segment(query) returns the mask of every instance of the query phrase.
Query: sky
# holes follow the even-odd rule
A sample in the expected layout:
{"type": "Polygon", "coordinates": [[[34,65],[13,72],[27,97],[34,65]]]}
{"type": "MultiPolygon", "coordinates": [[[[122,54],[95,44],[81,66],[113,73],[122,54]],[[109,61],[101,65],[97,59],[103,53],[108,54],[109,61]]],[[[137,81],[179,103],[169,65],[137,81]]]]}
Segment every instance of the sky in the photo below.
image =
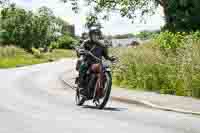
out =
{"type": "MultiPolygon", "coordinates": [[[[91,10],[87,8],[80,8],[79,14],[75,14],[71,9],[70,4],[64,4],[58,0],[12,0],[10,1],[14,2],[19,6],[26,9],[36,11],[39,7],[44,6],[46,6],[52,9],[55,15],[60,17],[70,23],[75,25],[75,31],[77,35],[81,35],[81,33],[87,31],[84,26],[84,25],[86,21],[85,20],[87,13],[91,10]]],[[[157,9],[157,13],[150,17],[144,19],[146,19],[146,23],[142,23],[138,21],[131,23],[131,20],[130,20],[126,18],[122,18],[119,14],[115,13],[113,13],[110,17],[109,21],[102,21],[103,28],[102,30],[104,34],[109,35],[118,34],[135,33],[135,34],[143,30],[155,30],[160,29],[160,27],[164,25],[164,21],[162,8],[161,7],[157,9]]]]}

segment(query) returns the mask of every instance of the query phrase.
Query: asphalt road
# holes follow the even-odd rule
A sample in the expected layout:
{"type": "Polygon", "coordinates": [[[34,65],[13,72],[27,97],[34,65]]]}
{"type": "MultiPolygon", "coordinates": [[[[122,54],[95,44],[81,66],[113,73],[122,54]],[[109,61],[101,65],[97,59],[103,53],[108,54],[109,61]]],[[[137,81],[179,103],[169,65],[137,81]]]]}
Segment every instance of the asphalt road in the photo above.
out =
{"type": "Polygon", "coordinates": [[[150,109],[135,105],[129,105],[120,103],[113,101],[109,101],[107,108],[103,110],[97,110],[89,103],[83,107],[79,107],[74,104],[74,92],[70,89],[64,86],[64,85],[59,79],[59,75],[65,72],[69,77],[69,79],[73,77],[72,69],[74,64],[72,60],[63,60],[55,63],[50,63],[21,68],[14,69],[0,70],[0,133],[95,133],[111,132],[116,133],[193,133],[200,133],[200,117],[196,116],[182,114],[171,112],[150,109]]]}

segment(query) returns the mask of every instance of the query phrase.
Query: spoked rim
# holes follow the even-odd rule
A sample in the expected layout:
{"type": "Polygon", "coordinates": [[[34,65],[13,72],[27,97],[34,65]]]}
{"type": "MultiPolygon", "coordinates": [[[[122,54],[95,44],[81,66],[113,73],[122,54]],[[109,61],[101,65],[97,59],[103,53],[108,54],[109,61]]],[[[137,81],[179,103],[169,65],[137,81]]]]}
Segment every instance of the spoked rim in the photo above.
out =
{"type": "Polygon", "coordinates": [[[75,102],[78,106],[78,104],[80,100],[80,93],[78,87],[76,90],[75,102]]]}
{"type": "Polygon", "coordinates": [[[107,91],[107,87],[108,89],[107,85],[107,81],[106,80],[104,87],[102,91],[103,91],[102,94],[103,96],[99,98],[94,100],[94,104],[98,107],[101,106],[101,105],[103,102],[106,95],[105,95],[107,91]]]}
{"type": "Polygon", "coordinates": [[[79,105],[80,106],[84,104],[85,100],[80,94],[80,89],[78,88],[76,88],[76,92],[75,101],[76,105],[79,105]]]}
{"type": "Polygon", "coordinates": [[[103,92],[103,96],[100,98],[96,99],[93,101],[97,108],[103,108],[104,105],[102,105],[106,103],[104,103],[106,98],[107,98],[107,92],[109,88],[109,84],[110,80],[109,82],[110,78],[109,80],[110,77],[108,75],[104,75],[106,76],[106,80],[104,84],[104,89],[102,90],[103,92]]]}

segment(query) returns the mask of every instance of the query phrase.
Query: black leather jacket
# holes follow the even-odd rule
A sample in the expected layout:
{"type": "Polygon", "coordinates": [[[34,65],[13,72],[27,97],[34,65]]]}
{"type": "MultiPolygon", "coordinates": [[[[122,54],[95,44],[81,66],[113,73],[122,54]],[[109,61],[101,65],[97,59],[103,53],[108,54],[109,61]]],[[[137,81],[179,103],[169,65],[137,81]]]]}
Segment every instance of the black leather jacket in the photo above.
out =
{"type": "MultiPolygon", "coordinates": [[[[95,42],[90,40],[85,40],[87,41],[84,41],[80,47],[82,49],[84,49],[90,51],[92,54],[100,59],[102,59],[102,57],[103,57],[108,60],[112,60],[112,58],[108,56],[108,48],[101,43],[102,42],[96,41],[95,42]]],[[[90,64],[98,63],[98,61],[89,55],[87,56],[85,61],[90,64]]]]}

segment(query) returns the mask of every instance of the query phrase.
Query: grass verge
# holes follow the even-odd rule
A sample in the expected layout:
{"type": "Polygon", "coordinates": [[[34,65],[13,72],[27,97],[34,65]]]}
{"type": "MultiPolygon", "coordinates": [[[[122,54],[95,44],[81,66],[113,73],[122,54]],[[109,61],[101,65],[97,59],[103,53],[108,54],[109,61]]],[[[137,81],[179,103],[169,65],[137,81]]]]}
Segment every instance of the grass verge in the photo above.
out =
{"type": "Polygon", "coordinates": [[[72,57],[76,56],[75,55],[74,51],[70,50],[62,49],[55,49],[54,51],[50,53],[46,53],[42,54],[39,58],[35,56],[34,55],[27,52],[20,48],[18,48],[11,46],[7,46],[9,47],[0,47],[0,68],[11,68],[21,66],[23,66],[37,64],[48,62],[52,60],[57,60],[63,58],[72,57]]]}
{"type": "Polygon", "coordinates": [[[154,41],[150,43],[141,45],[136,48],[119,48],[113,49],[110,51],[120,58],[120,61],[117,67],[114,71],[114,84],[119,86],[124,87],[131,89],[135,89],[152,91],[167,94],[177,95],[184,96],[200,97],[200,43],[192,43],[189,47],[181,48],[177,48],[175,51],[170,49],[166,49],[163,52],[154,41]]]}

